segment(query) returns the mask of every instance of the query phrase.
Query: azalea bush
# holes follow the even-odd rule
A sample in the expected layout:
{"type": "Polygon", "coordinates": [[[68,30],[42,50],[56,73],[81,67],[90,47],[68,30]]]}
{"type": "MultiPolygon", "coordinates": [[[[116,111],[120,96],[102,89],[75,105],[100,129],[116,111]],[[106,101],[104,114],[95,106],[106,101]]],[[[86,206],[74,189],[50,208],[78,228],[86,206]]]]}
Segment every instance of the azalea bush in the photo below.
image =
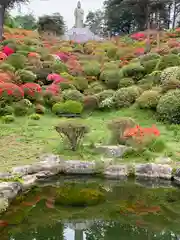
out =
{"type": "Polygon", "coordinates": [[[154,141],[154,139],[160,136],[160,132],[155,125],[149,128],[142,127],[138,125],[134,126],[136,127],[131,128],[127,128],[124,132],[124,137],[127,141],[129,145],[135,148],[139,149],[143,149],[145,148],[154,141]]]}
{"type": "Polygon", "coordinates": [[[4,101],[11,102],[18,101],[24,98],[24,90],[18,86],[12,83],[0,83],[0,101],[4,101]]]}

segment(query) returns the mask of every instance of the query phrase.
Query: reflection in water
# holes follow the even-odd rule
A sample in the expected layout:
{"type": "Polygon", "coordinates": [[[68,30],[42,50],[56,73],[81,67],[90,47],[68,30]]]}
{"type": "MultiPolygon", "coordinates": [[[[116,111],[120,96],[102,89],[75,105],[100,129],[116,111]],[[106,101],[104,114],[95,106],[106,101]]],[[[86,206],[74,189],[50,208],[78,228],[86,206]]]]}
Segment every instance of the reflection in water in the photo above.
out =
{"type": "Polygon", "coordinates": [[[125,225],[121,224],[118,222],[112,222],[96,221],[90,228],[86,229],[73,229],[69,227],[65,224],[60,223],[56,224],[53,228],[46,228],[46,230],[43,228],[38,228],[32,232],[28,232],[20,233],[10,236],[8,240],[120,240],[118,239],[125,240],[180,240],[180,236],[177,235],[170,231],[153,232],[148,230],[144,228],[140,228],[136,226],[130,225],[125,224],[125,225]]]}

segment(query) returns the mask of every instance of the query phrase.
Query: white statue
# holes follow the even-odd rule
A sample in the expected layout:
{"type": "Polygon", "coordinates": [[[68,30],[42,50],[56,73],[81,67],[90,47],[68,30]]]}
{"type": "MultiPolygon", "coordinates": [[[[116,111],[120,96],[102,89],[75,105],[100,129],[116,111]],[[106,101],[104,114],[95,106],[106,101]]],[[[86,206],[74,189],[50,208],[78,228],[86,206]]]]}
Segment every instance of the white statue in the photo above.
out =
{"type": "Polygon", "coordinates": [[[84,11],[81,7],[81,5],[80,1],[78,1],[77,6],[74,12],[75,20],[75,28],[83,28],[84,26],[83,22],[84,20],[84,11]]]}

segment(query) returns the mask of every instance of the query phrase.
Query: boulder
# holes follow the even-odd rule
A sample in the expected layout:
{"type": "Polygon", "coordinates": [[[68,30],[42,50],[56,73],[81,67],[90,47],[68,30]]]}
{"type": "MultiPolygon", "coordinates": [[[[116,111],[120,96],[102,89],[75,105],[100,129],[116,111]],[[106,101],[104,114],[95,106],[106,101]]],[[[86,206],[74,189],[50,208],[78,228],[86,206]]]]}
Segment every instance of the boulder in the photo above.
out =
{"type": "Polygon", "coordinates": [[[1,182],[0,185],[0,197],[3,198],[7,199],[11,199],[15,198],[20,191],[22,191],[22,184],[18,182],[1,182]]]}
{"type": "Polygon", "coordinates": [[[171,179],[172,175],[172,170],[171,166],[163,164],[148,163],[146,164],[139,164],[135,165],[135,176],[139,177],[150,178],[158,178],[167,179],[171,179]]]}
{"type": "Polygon", "coordinates": [[[66,161],[65,164],[64,172],[68,174],[92,174],[96,173],[96,167],[95,162],[88,162],[76,160],[69,160],[71,161],[66,161]]]}
{"type": "Polygon", "coordinates": [[[112,165],[106,168],[104,174],[106,178],[114,179],[114,178],[118,179],[120,178],[124,178],[128,176],[128,169],[127,165],[123,164],[118,164],[120,165],[112,165]]]}

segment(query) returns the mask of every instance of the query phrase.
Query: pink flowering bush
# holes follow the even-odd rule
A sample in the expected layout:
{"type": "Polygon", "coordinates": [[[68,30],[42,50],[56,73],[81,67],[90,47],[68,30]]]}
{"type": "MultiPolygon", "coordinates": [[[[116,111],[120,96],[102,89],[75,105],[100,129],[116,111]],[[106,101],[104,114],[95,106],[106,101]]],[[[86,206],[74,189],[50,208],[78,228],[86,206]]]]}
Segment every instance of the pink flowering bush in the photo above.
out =
{"type": "Polygon", "coordinates": [[[131,38],[134,40],[142,41],[143,40],[147,37],[146,36],[144,33],[138,32],[140,33],[135,33],[131,35],[131,38]]]}

